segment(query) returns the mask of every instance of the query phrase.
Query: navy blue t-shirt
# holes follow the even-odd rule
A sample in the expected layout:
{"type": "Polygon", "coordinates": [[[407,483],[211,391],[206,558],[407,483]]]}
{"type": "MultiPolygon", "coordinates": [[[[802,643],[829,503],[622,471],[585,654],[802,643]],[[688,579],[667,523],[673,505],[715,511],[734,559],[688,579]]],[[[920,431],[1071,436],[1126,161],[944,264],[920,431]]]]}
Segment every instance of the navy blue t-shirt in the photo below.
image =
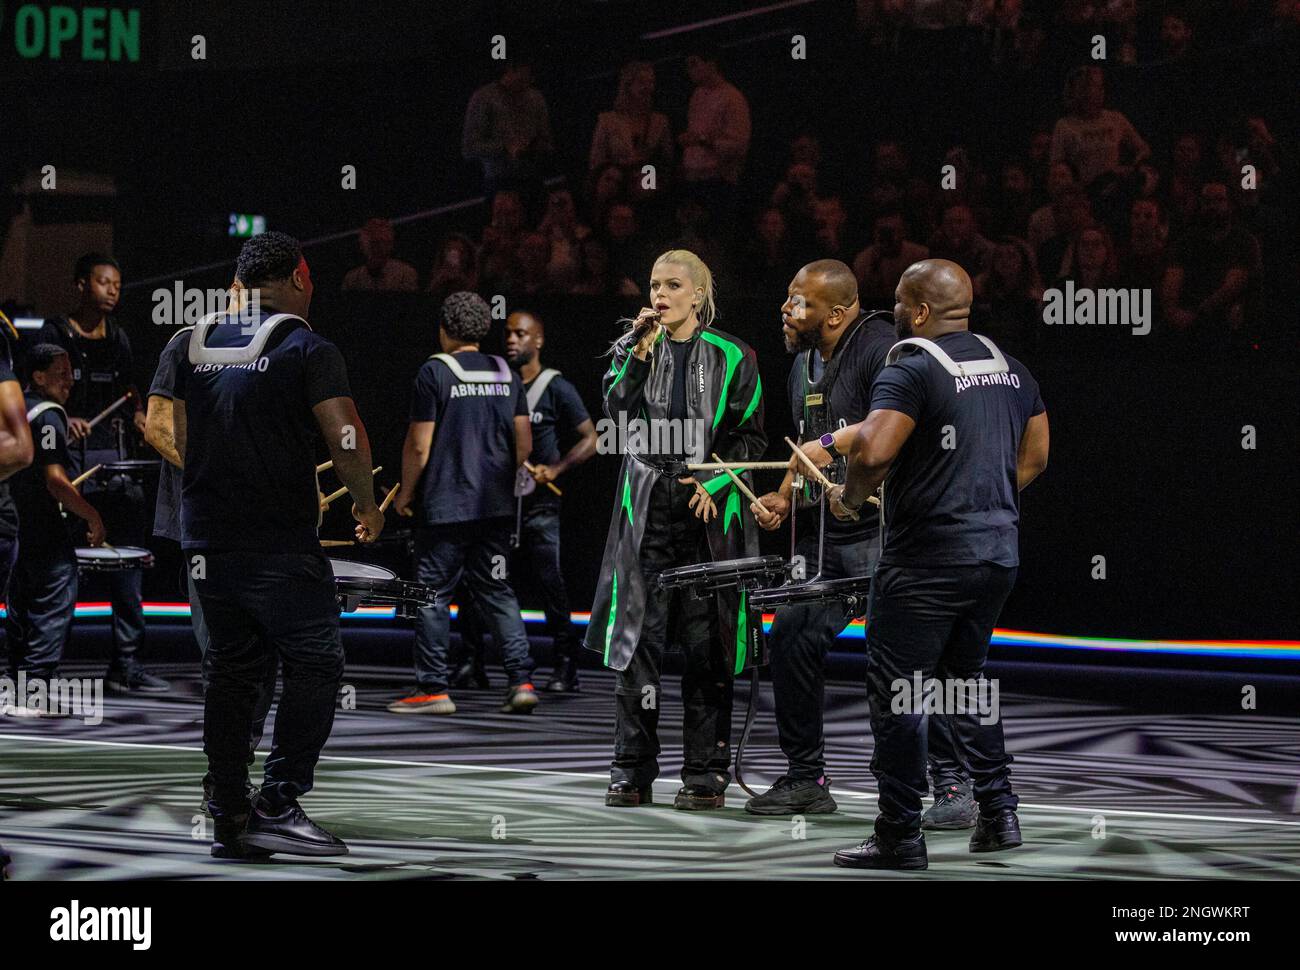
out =
{"type": "MultiPolygon", "coordinates": [[[[281,323],[257,360],[247,365],[191,364],[186,354],[177,367],[174,399],[185,403],[187,429],[182,486],[182,547],[187,549],[320,553],[317,527],[319,504],[315,472],[318,425],[311,408],[325,400],[351,396],[343,357],[334,345],[301,324],[281,323]]],[[[255,329],[236,320],[213,327],[207,343],[211,347],[242,347],[250,343],[255,329]]]]}
{"type": "MultiPolygon", "coordinates": [[[[14,474],[8,481],[11,496],[18,512],[18,528],[19,554],[25,557],[42,555],[52,550],[63,549],[72,544],[58,503],[49,492],[46,483],[46,468],[56,464],[69,468],[67,422],[63,411],[57,407],[50,407],[30,421],[33,446],[33,460],[30,466],[14,474]]],[[[30,391],[24,398],[28,412],[47,400],[30,391]]]]}
{"type": "MultiPolygon", "coordinates": [[[[788,377],[787,389],[798,441],[814,440],[823,432],[809,426],[815,419],[809,408],[820,406],[829,410],[828,432],[863,421],[870,409],[872,384],[883,367],[888,351],[897,340],[891,318],[873,316],[857,324],[857,328],[841,337],[830,362],[838,369],[830,386],[829,401],[823,387],[823,403],[808,405],[807,400],[817,382],[823,379],[826,367],[817,348],[799,353],[788,377]]],[[[873,504],[863,508],[858,521],[843,522],[827,512],[826,535],[828,540],[838,542],[857,542],[874,538],[879,534],[879,517],[873,504]]],[[[814,534],[818,526],[818,510],[814,507],[801,509],[798,529],[800,534],[814,534]]],[[[824,472],[832,482],[844,482],[846,470],[846,458],[838,456],[824,472]]]]}
{"type": "MultiPolygon", "coordinates": [[[[873,387],[871,409],[895,410],[911,417],[917,425],[889,469],[884,486],[886,528],[881,564],[909,566],[973,565],[985,562],[1017,567],[1019,504],[1016,469],[1020,440],[1029,418],[1045,411],[1037,383],[1022,363],[1007,355],[1008,373],[961,378],[950,375],[930,353],[918,350],[883,368],[873,387]]],[[[988,359],[990,353],[969,330],[940,335],[934,342],[957,362],[988,359]]]]}
{"type": "MultiPolygon", "coordinates": [[[[530,416],[533,446],[530,456],[530,463],[553,465],[562,458],[562,446],[570,446],[579,425],[591,419],[574,385],[558,374],[547,385],[530,416]]],[[[539,486],[525,501],[542,504],[558,504],[560,498],[544,486],[539,486]]],[[[524,385],[525,393],[534,385],[530,382],[524,385]]]]}
{"type": "MultiPolygon", "coordinates": [[[[169,462],[163,461],[159,480],[153,530],[153,534],[178,542],[182,541],[180,518],[182,479],[182,472],[169,462]]],[[[148,392],[149,396],[159,396],[170,400],[174,399],[178,368],[187,360],[189,335],[194,328],[188,327],[179,331],[171,339],[160,354],[159,364],[148,392]]]]}
{"type": "MultiPolygon", "coordinates": [[[[517,373],[509,370],[502,382],[462,383],[445,363],[432,358],[424,363],[415,378],[410,421],[436,423],[429,459],[417,483],[418,513],[422,525],[441,525],[515,515],[514,485],[516,470],[514,416],[528,416],[523,384],[517,373]]],[[[453,357],[464,371],[498,371],[497,359],[473,350],[455,353],[453,357]]]]}

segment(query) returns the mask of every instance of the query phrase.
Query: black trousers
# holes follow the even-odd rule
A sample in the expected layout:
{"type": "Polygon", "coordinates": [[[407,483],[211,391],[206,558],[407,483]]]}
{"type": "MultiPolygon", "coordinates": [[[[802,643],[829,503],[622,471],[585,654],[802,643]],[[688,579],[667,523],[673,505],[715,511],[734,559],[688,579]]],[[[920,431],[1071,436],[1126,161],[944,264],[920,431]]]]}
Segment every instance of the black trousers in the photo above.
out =
{"type": "MultiPolygon", "coordinates": [[[[561,569],[560,550],[560,510],[557,504],[546,502],[525,503],[521,517],[518,547],[514,551],[510,576],[519,577],[518,568],[526,568],[535,580],[541,594],[548,635],[552,637],[555,663],[578,656],[581,648],[580,639],[572,622],[565,580],[561,569]]],[[[474,586],[464,583],[461,603],[468,605],[458,616],[462,653],[481,661],[483,654],[483,638],[488,626],[476,601],[474,586]]]]}
{"type": "Polygon", "coordinates": [[[660,591],[657,580],[661,571],[708,560],[704,525],[687,506],[695,487],[660,478],[652,490],[639,557],[648,592],[640,639],[628,669],[616,673],[616,717],[615,754],[611,766],[611,779],[646,787],[658,777],[658,723],[662,700],[660,681],[662,659],[668,642],[675,641],[684,652],[685,668],[682,678],[683,724],[683,783],[723,792],[730,782],[730,740],[734,682],[721,654],[717,616],[713,599],[697,599],[687,590],[660,591]]]}
{"type": "MultiPolygon", "coordinates": [[[[993,626],[1014,584],[1017,569],[987,564],[934,568],[881,565],[876,570],[868,613],[868,696],[875,747],[871,767],[879,786],[879,812],[875,825],[877,834],[891,841],[919,833],[926,785],[927,714],[898,708],[901,685],[911,685],[916,678],[982,681],[993,626]]],[[[1002,722],[982,723],[978,712],[947,712],[955,746],[969,766],[976,800],[985,816],[1018,806],[1010,782],[1011,757],[1005,751],[1002,722]]]]}
{"type": "Polygon", "coordinates": [[[5,601],[7,609],[5,624],[10,672],[15,678],[20,671],[26,671],[29,678],[50,679],[55,675],[63,654],[73,622],[78,589],[78,572],[75,550],[69,545],[57,545],[51,548],[23,548],[19,545],[8,576],[5,601]]]}
{"type": "Polygon", "coordinates": [[[194,580],[211,640],[205,659],[209,672],[205,701],[204,745],[214,789],[211,805],[214,815],[246,812],[247,769],[255,712],[278,659],[283,673],[283,687],[270,757],[266,761],[262,795],[276,809],[312,790],[316,762],[332,728],[344,659],[332,570],[326,557],[316,554],[186,551],[191,564],[197,555],[204,555],[204,574],[194,580]]]}

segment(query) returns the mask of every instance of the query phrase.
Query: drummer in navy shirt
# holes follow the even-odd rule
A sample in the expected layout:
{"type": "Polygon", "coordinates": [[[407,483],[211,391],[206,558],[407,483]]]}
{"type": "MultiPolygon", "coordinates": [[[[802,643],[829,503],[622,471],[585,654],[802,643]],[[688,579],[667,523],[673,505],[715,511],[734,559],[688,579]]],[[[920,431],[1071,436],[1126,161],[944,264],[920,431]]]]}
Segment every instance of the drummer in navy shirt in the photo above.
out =
{"type": "Polygon", "coordinates": [[[453,292],[441,306],[440,352],[429,359],[417,373],[403,457],[401,486],[394,503],[400,515],[416,517],[417,580],[437,590],[434,605],[420,609],[416,629],[416,688],[387,706],[392,713],[450,715],[457,709],[448,692],[449,607],[462,574],[472,587],[475,603],[502,651],[509,682],[503,713],[529,713],[538,700],[530,680],[533,664],[516,597],[507,580],[510,533],[514,523],[516,473],[531,451],[532,437],[527,404],[521,378],[499,357],[480,353],[479,343],[490,330],[491,314],[486,302],[474,292],[453,292]]]}
{"type": "MultiPolygon", "coordinates": [[[[926,791],[926,717],[911,685],[916,681],[982,681],[992,629],[1014,584],[1018,563],[1019,492],[1047,466],[1048,421],[1036,382],[1023,365],[967,330],[972,282],[957,263],[935,259],[916,262],[904,272],[896,291],[895,323],[903,343],[895,346],[873,387],[871,411],[861,425],[846,484],[831,500],[837,516],[854,512],[883,481],[885,531],[880,563],[875,573],[867,619],[868,691],[875,748],[871,767],[879,785],[879,812],[871,839],[836,854],[835,864],[857,868],[922,869],[928,865],[921,825],[922,798],[926,791]]],[[[959,746],[967,754],[980,814],[969,846],[972,852],[997,851],[1022,844],[1001,721],[961,708],[947,713],[959,746]]]]}
{"type": "Polygon", "coordinates": [[[317,437],[327,444],[336,474],[352,494],[357,540],[371,543],[383,529],[383,516],[376,504],[368,438],[353,401],[341,352],[306,323],[314,285],[298,241],[283,233],[269,232],[246,241],[238,259],[234,290],[240,312],[206,317],[190,336],[187,354],[177,367],[172,404],[174,447],[182,462],[182,543],[209,630],[210,675],[205,698],[204,745],[214,788],[208,806],[216,824],[212,854],[220,859],[278,852],[317,856],[347,854],[347,845],[309,819],[297,801],[314,786],[314,769],[333,722],[344,661],[333,572],[321,549],[317,532],[320,509],[315,469],[317,437]],[[261,792],[250,807],[247,765],[254,708],[268,666],[278,658],[284,673],[284,688],[261,792]],[[260,310],[251,309],[253,292],[260,310]]]}
{"type": "MultiPolygon", "coordinates": [[[[7,614],[5,624],[8,641],[10,675],[25,671],[28,677],[47,681],[56,673],[73,619],[78,585],[77,561],[74,543],[60,513],[60,505],[86,522],[89,546],[97,546],[105,540],[104,526],[98,512],[82,497],[69,478],[68,419],[63,407],[73,386],[72,369],[68,354],[58,345],[38,344],[27,355],[30,379],[25,400],[33,450],[32,463],[8,481],[18,516],[18,549],[6,590],[7,614]]],[[[34,712],[20,704],[5,713],[29,716],[34,712]]]]}

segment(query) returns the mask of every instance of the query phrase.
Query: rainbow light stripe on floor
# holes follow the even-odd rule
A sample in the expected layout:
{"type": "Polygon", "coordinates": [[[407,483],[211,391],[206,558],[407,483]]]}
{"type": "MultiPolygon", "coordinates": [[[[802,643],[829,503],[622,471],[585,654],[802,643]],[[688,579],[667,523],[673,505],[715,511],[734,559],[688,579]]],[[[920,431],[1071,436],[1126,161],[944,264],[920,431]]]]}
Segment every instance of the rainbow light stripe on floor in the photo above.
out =
{"type": "MultiPolygon", "coordinates": [[[[1075,636],[1014,630],[996,629],[992,641],[995,646],[1057,650],[1083,650],[1117,653],[1138,653],[1180,656],[1205,656],[1278,660],[1300,660],[1300,640],[1148,640],[1125,638],[1075,636]]],[[[143,607],[147,618],[188,619],[191,611],[187,603],[146,602],[143,607]]],[[[347,620],[393,620],[396,616],[394,608],[361,606],[357,611],[341,614],[347,620]]],[[[112,617],[111,605],[106,602],[80,602],[75,610],[77,619],[102,619],[112,617]]],[[[855,619],[840,635],[841,640],[864,640],[864,621],[855,619]]],[[[524,623],[540,625],[546,621],[541,610],[520,610],[524,623]]],[[[573,623],[584,626],[589,623],[590,613],[576,612],[571,615],[573,623]]],[[[770,631],[773,614],[763,614],[764,632],[770,631]]],[[[460,610],[454,603],[450,608],[451,617],[456,618],[460,610]]],[[[0,617],[6,613],[0,605],[0,617]]]]}

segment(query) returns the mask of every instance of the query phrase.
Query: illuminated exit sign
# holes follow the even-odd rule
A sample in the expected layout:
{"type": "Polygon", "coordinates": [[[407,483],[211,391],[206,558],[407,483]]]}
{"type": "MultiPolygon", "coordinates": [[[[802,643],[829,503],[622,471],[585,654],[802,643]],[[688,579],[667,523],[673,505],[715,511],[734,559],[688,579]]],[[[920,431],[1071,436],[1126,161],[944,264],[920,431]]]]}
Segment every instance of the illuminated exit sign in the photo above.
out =
{"type": "Polygon", "coordinates": [[[10,17],[5,17],[4,2],[0,0],[0,29],[10,36],[12,47],[19,57],[28,60],[68,61],[88,63],[99,62],[139,62],[141,50],[141,12],[139,8],[86,5],[77,7],[53,4],[28,3],[17,6],[10,17]]]}

